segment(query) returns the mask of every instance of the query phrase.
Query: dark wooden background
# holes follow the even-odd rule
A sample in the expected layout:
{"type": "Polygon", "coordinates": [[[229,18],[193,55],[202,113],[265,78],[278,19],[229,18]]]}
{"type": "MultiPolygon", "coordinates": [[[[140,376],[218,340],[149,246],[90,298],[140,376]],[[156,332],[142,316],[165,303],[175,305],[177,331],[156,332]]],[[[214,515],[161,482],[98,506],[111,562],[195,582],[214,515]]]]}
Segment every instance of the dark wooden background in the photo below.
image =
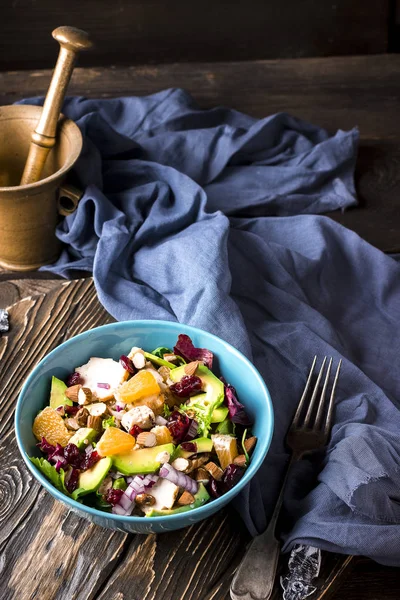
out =
{"type": "Polygon", "coordinates": [[[76,26],[90,31],[97,48],[82,58],[81,66],[95,66],[203,61],[245,60],[385,53],[389,48],[389,23],[395,24],[395,0],[83,0],[2,0],[0,26],[0,70],[44,68],[53,66],[57,48],[49,33],[60,24],[76,26]]]}
{"type": "MultiPolygon", "coordinates": [[[[400,252],[400,131],[397,124],[400,104],[400,56],[392,53],[400,52],[400,0],[1,0],[0,5],[0,105],[45,92],[57,54],[58,46],[51,37],[51,30],[60,25],[73,25],[89,30],[97,48],[81,58],[80,67],[73,76],[70,93],[92,97],[148,94],[170,86],[187,88],[204,108],[226,104],[258,117],[284,110],[332,130],[359,125],[361,137],[356,177],[360,206],[344,213],[334,212],[330,216],[386,252],[400,252]]],[[[93,544],[93,526],[87,527],[73,513],[69,513],[32,481],[15,448],[12,419],[16,396],[27,367],[66,337],[110,319],[99,306],[91,280],[63,283],[43,275],[0,272],[0,306],[10,306],[12,328],[9,336],[0,338],[0,366],[2,370],[3,396],[0,405],[0,600],[13,600],[119,600],[145,596],[146,600],[228,600],[231,576],[244,553],[248,535],[235,517],[222,513],[196,527],[170,536],[129,536],[96,528],[98,546],[93,544]],[[214,543],[214,554],[207,551],[214,543]]],[[[329,563],[324,570],[323,585],[328,585],[328,572],[338,580],[338,591],[331,590],[334,600],[400,600],[400,571],[359,558],[350,563],[354,570],[343,575],[329,563]]]]}

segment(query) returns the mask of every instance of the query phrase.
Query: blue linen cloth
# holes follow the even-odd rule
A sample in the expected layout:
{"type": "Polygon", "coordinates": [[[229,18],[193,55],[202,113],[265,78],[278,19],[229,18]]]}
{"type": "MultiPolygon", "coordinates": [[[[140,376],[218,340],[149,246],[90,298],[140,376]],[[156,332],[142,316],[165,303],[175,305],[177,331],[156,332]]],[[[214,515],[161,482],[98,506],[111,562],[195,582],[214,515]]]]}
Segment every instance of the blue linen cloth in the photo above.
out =
{"type": "MultiPolygon", "coordinates": [[[[356,204],[353,179],[358,137],[357,130],[332,134],[282,113],[259,120],[229,109],[200,110],[185,91],[171,89],[148,97],[107,100],[67,99],[63,112],[78,123],[84,137],[84,150],[75,170],[86,190],[76,213],[62,221],[57,234],[66,246],[59,261],[47,269],[66,277],[74,270],[92,270],[99,300],[116,319],[154,318],[180,321],[211,331],[236,346],[254,361],[270,388],[277,420],[271,450],[261,470],[235,504],[253,536],[265,528],[278,492],[287,459],[283,440],[314,354],[344,358],[337,392],[336,413],[330,446],[321,464],[316,457],[305,459],[294,468],[286,500],[285,551],[300,542],[347,554],[363,554],[387,565],[400,565],[400,264],[320,213],[356,204]],[[322,468],[316,484],[315,467],[322,468]]],[[[24,102],[41,103],[41,98],[24,102]]]]}

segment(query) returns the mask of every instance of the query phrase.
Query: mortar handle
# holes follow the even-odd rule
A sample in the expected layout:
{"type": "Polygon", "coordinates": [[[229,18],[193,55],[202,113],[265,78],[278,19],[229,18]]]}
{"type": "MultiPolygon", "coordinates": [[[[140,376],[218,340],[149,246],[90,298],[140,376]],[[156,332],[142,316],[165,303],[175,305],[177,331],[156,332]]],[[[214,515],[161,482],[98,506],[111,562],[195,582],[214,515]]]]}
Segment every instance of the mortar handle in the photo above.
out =
{"type": "Polygon", "coordinates": [[[57,124],[67,89],[79,51],[89,49],[92,45],[87,32],[76,28],[67,26],[60,26],[53,31],[52,36],[60,43],[60,51],[43,107],[40,119],[36,128],[33,133],[28,156],[21,181],[21,186],[39,181],[48,153],[56,142],[57,124]]]}

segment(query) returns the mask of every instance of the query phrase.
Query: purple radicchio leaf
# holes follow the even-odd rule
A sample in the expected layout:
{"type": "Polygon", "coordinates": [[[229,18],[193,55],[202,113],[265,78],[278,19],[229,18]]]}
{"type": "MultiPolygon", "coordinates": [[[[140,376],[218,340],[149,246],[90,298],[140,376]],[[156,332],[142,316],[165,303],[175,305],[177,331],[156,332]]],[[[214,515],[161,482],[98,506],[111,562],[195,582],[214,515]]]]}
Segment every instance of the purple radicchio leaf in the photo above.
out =
{"type": "Polygon", "coordinates": [[[252,423],[250,419],[245,411],[244,407],[238,400],[236,396],[236,391],[234,387],[224,382],[225,384],[224,390],[225,392],[224,403],[228,408],[230,421],[231,420],[233,423],[245,426],[250,426],[252,423]]]}
{"type": "Polygon", "coordinates": [[[209,350],[202,348],[197,348],[194,346],[190,337],[184,334],[180,334],[178,337],[178,340],[174,348],[174,354],[178,355],[182,357],[188,362],[196,361],[197,360],[203,362],[211,371],[213,362],[213,353],[209,350]]]}

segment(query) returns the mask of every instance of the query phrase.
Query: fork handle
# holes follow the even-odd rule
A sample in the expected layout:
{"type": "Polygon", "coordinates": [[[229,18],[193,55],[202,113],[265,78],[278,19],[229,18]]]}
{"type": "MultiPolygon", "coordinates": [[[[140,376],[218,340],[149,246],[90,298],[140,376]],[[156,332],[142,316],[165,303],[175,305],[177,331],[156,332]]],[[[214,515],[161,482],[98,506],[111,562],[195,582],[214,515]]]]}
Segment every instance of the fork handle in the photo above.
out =
{"type": "Polygon", "coordinates": [[[260,535],[254,538],[247,551],[244,558],[238,568],[231,584],[230,593],[232,600],[267,600],[272,596],[280,549],[280,541],[276,539],[275,534],[276,525],[280,512],[282,506],[285,488],[291,466],[295,462],[300,458],[301,454],[293,453],[290,459],[277,501],[269,524],[266,530],[260,535]]]}
{"type": "Polygon", "coordinates": [[[268,600],[272,594],[280,549],[280,541],[276,540],[275,533],[276,519],[271,521],[266,531],[254,539],[250,546],[233,579],[230,591],[232,600],[268,600]]]}

